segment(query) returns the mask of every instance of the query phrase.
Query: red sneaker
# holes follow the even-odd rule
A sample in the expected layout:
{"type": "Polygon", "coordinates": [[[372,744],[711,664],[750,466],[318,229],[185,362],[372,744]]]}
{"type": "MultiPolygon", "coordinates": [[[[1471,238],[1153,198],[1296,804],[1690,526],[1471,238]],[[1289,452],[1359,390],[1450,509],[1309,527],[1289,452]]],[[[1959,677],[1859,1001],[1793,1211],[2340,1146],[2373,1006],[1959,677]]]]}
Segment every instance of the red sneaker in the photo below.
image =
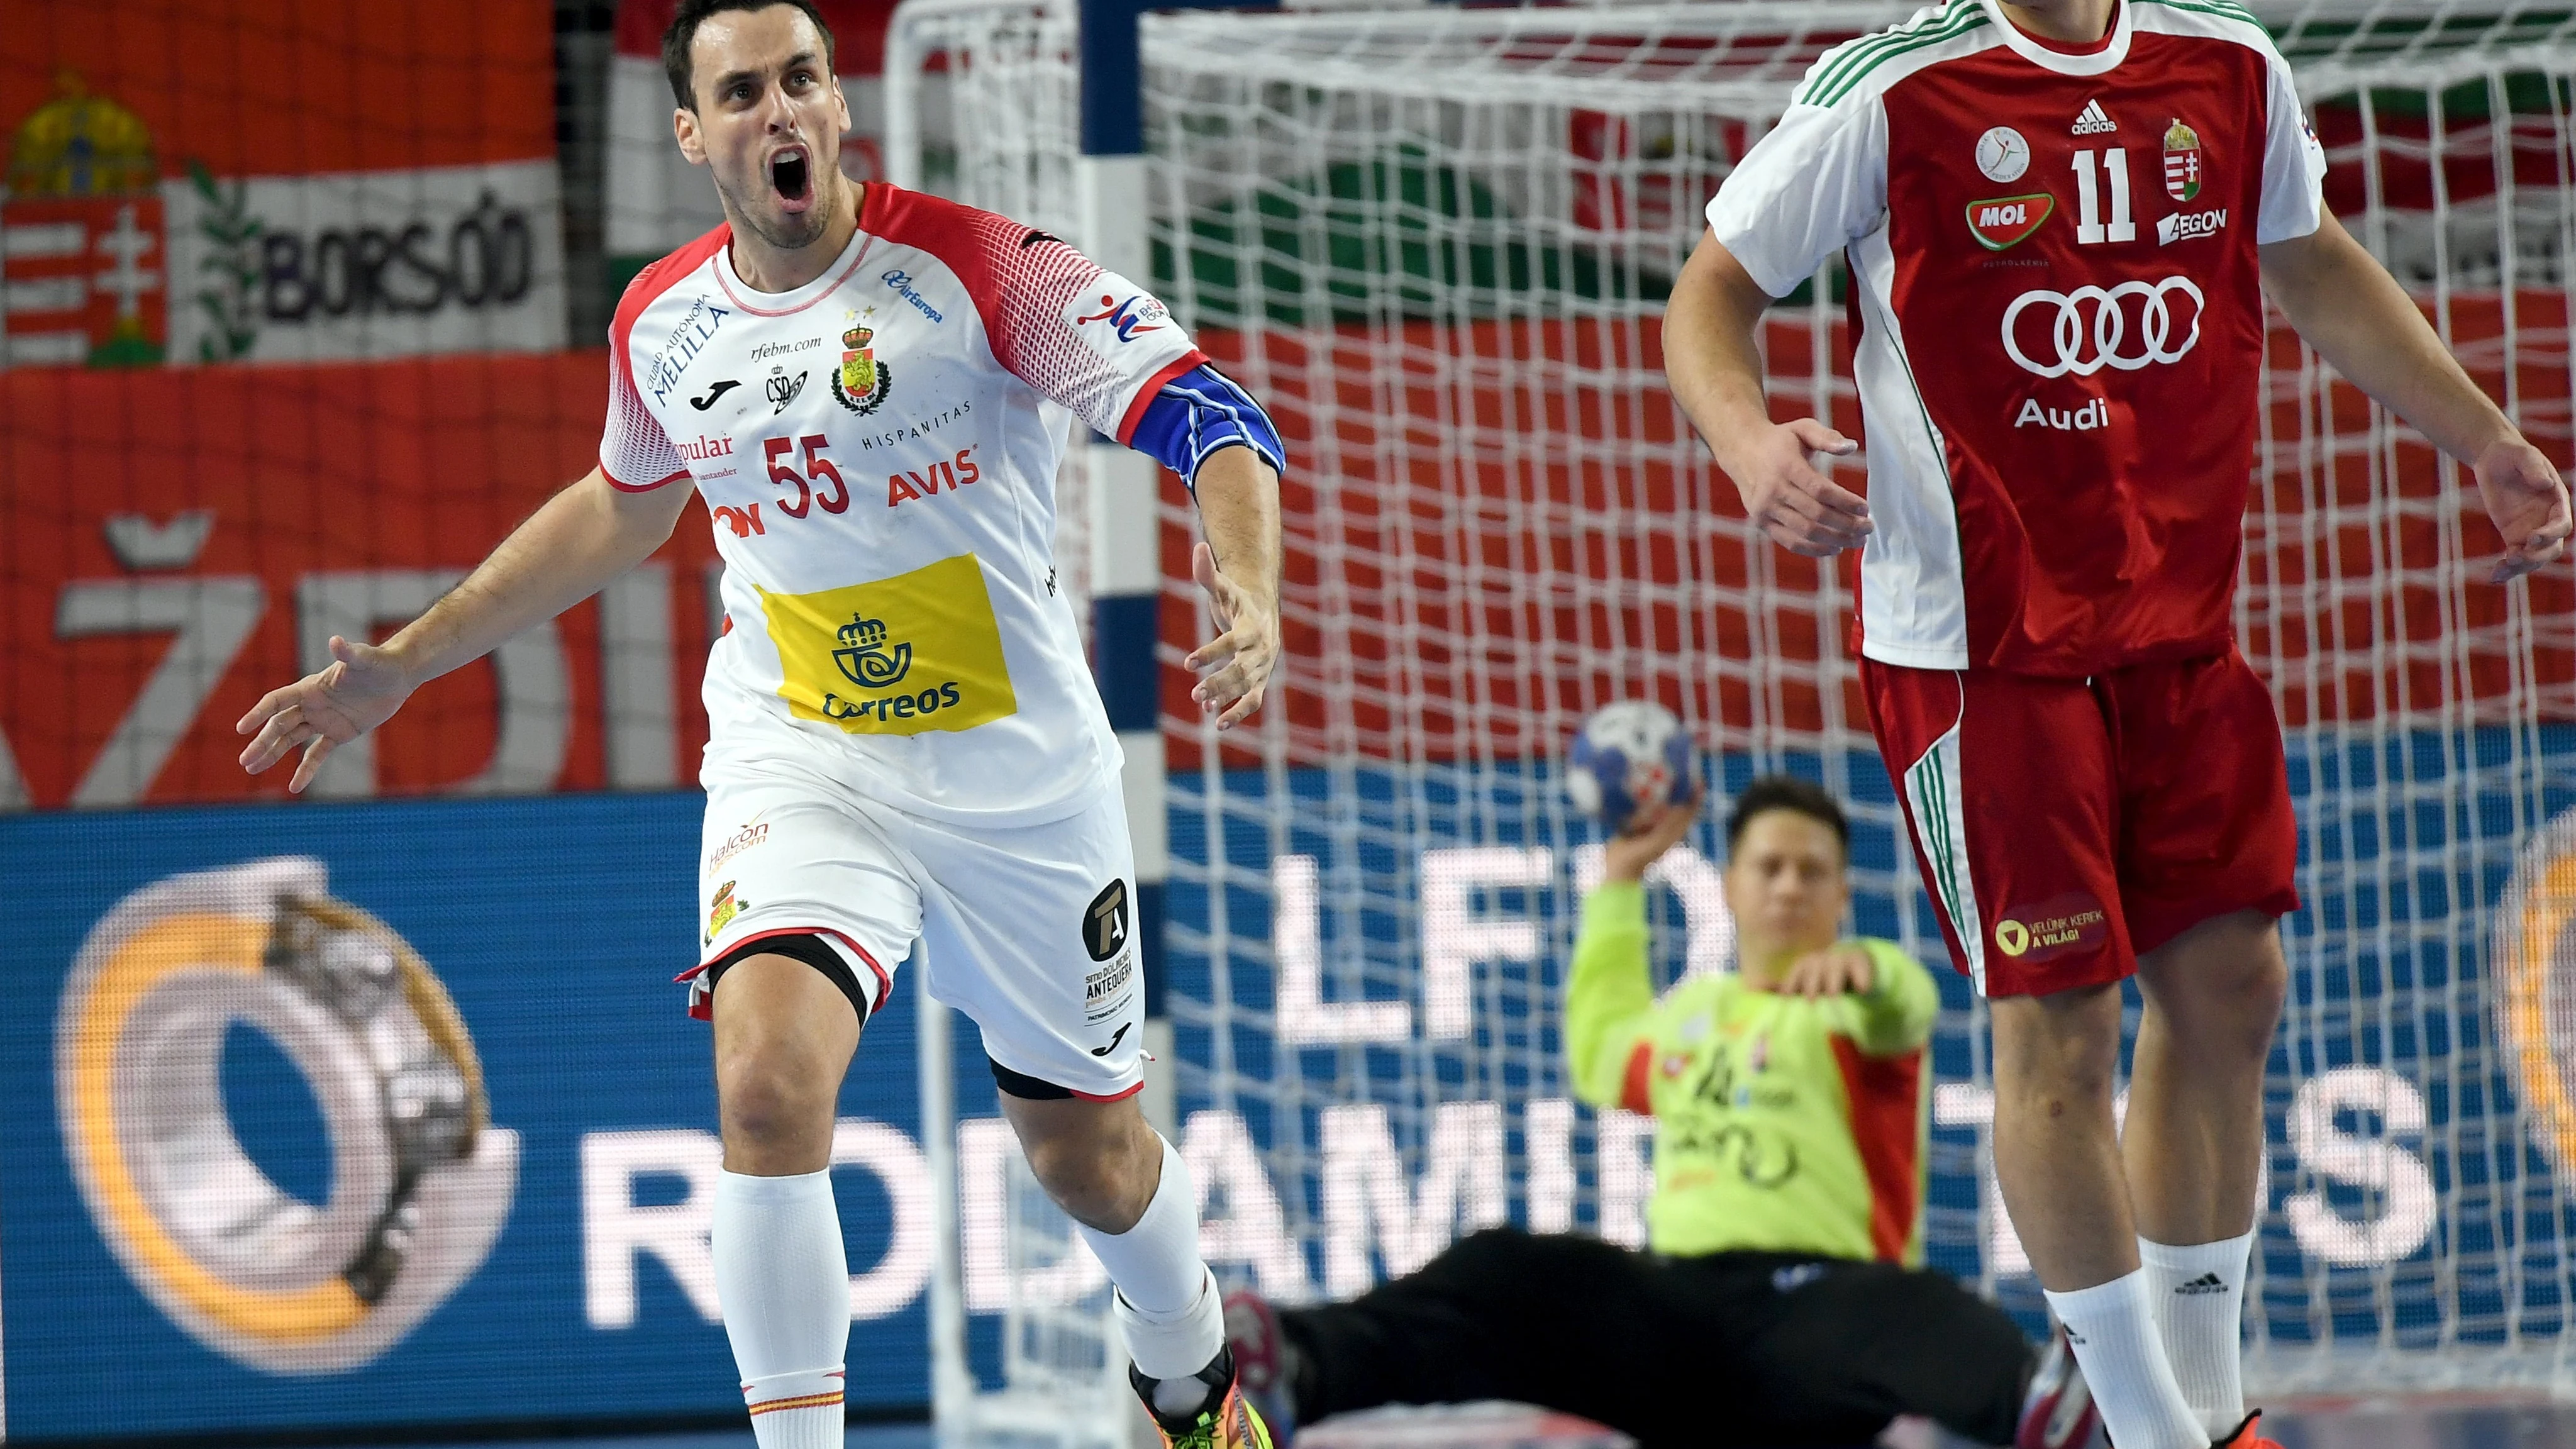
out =
{"type": "Polygon", "coordinates": [[[2054,1332],[2030,1380],[2013,1445],[2015,1449],[2089,1449],[2100,1425],[2098,1412],[2062,1327],[2054,1332]]]}
{"type": "Polygon", "coordinates": [[[1295,1436],[1296,1418],[1293,1409],[1293,1370],[1288,1358],[1290,1351],[1271,1303],[1253,1291],[1240,1289],[1223,1299],[1224,1324],[1242,1392],[1266,1423],[1276,1449],[1286,1449],[1295,1436]]]}

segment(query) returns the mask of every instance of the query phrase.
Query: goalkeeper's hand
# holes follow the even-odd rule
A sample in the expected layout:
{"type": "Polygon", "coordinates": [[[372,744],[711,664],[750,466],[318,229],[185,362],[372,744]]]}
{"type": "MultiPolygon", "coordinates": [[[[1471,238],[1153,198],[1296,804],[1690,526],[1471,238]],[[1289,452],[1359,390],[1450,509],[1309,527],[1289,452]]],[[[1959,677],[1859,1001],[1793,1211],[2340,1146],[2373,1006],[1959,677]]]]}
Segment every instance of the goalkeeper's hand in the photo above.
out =
{"type": "Polygon", "coordinates": [[[1866,994],[1873,988],[1874,963],[1866,950],[1856,945],[1841,944],[1805,955],[1794,962],[1777,989],[1781,994],[1799,996],[1812,1000],[1848,994],[1866,994]]]}
{"type": "Polygon", "coordinates": [[[1689,834],[1706,796],[1705,787],[1699,787],[1688,801],[1639,810],[1631,819],[1626,830],[1606,841],[1604,849],[1604,877],[1606,881],[1641,882],[1646,868],[1689,834]]]}
{"type": "Polygon", "coordinates": [[[306,789],[331,751],[388,720],[418,685],[391,650],[334,636],[329,642],[334,662],[315,674],[265,695],[236,725],[237,734],[256,734],[239,758],[250,774],[262,773],[299,746],[304,750],[287,786],[292,794],[306,789]]]}
{"type": "Polygon", "coordinates": [[[2488,445],[2473,463],[2473,471],[2488,514],[2504,539],[2505,551],[2489,578],[2498,585],[2539,568],[2565,554],[2571,530],[2570,493],[2556,469],[2538,449],[2516,434],[2488,445]]]}
{"type": "Polygon", "coordinates": [[[1803,417],[1785,424],[1772,424],[1724,460],[1752,522],[1783,547],[1803,556],[1824,558],[1861,545],[1874,528],[1865,498],[1837,485],[1814,465],[1813,454],[1847,456],[1857,451],[1858,444],[1819,421],[1803,417]]]}

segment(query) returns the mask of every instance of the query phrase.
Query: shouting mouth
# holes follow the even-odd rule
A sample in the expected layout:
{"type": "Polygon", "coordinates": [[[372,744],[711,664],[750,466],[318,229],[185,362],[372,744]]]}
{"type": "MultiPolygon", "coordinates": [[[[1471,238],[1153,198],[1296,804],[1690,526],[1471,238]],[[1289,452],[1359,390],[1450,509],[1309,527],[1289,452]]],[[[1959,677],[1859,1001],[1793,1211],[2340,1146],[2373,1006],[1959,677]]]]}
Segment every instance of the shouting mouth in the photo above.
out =
{"type": "Polygon", "coordinates": [[[768,173],[774,190],[786,211],[792,214],[808,210],[813,202],[812,166],[808,151],[800,145],[787,147],[772,155],[768,164],[768,173]]]}

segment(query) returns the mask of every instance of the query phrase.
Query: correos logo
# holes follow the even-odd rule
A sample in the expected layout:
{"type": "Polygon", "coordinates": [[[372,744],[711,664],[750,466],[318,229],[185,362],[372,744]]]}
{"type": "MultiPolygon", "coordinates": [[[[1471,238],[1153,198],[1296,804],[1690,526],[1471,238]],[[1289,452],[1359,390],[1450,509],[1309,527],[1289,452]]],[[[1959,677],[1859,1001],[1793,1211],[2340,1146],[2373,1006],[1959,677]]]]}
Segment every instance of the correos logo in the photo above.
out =
{"type": "Polygon", "coordinates": [[[2154,283],[2131,281],[2107,289],[2088,285],[2069,293],[2035,289],[2017,296],[2003,314],[2001,333],[2006,353],[2026,370],[2043,377],[2090,376],[2106,367],[2132,372],[2154,363],[2174,363],[2190,352],[2199,338],[2204,296],[2192,280],[2176,274],[2154,283]]]}
{"type": "Polygon", "coordinates": [[[518,1156],[517,1134],[491,1125],[475,1049],[443,987],[414,949],[380,920],[327,894],[327,869],[316,859],[289,856],[166,878],[129,895],[98,921],[80,950],[62,998],[56,1029],[57,1115],[75,1179],[102,1237],[151,1302],[200,1343],[246,1365],[282,1375],[341,1372],[367,1363],[400,1340],[483,1263],[510,1209],[518,1156]],[[227,1114],[219,1074],[226,1035],[236,1022],[266,1034],[304,1077],[327,1123],[332,1172],[327,1201],[314,1205],[286,1193],[244,1152],[227,1114]]]}

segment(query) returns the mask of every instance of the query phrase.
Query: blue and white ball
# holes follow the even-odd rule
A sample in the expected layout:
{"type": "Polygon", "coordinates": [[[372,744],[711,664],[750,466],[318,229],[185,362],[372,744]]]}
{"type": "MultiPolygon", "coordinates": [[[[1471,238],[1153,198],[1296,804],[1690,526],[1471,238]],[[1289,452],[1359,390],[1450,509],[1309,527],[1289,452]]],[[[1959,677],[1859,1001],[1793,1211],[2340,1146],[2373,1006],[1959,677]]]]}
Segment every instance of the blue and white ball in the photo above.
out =
{"type": "Polygon", "coordinates": [[[1608,705],[1591,715],[1574,741],[1567,760],[1566,788],[1575,806],[1614,834],[1626,829],[1639,808],[1660,802],[1685,803],[1692,792],[1691,742],[1679,719],[1669,710],[1653,702],[1629,701],[1608,705]]]}

